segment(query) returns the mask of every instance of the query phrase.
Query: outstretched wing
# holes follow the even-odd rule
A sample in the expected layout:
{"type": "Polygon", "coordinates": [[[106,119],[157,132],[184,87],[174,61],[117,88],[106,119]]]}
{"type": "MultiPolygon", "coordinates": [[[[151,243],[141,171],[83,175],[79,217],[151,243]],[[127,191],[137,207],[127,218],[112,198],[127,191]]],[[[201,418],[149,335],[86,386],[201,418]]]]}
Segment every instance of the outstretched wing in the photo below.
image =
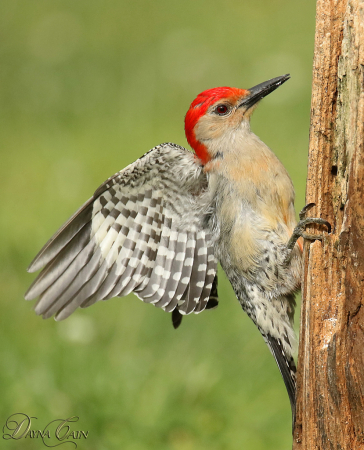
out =
{"type": "Polygon", "coordinates": [[[174,144],[163,144],[151,150],[138,160],[106,181],[95,193],[60,229],[46,244],[28,268],[29,273],[44,268],[24,296],[28,300],[40,297],[34,310],[45,318],[55,315],[58,320],[66,318],[78,307],[88,307],[97,301],[125,295],[133,291],[140,299],[170,312],[176,309],[182,314],[203,311],[208,303],[217,268],[210,231],[206,227],[205,215],[209,213],[210,205],[206,176],[192,153],[174,144]]]}

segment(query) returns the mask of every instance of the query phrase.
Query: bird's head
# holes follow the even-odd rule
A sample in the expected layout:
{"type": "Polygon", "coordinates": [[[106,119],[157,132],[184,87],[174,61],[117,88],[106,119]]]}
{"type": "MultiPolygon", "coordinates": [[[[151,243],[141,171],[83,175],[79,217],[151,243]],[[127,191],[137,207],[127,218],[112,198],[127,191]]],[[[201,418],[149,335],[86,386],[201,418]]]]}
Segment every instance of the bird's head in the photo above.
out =
{"type": "Polygon", "coordinates": [[[242,89],[227,87],[220,87],[207,90],[198,95],[191,105],[185,117],[185,131],[188,142],[194,150],[197,156],[204,165],[215,157],[219,149],[217,145],[210,145],[219,141],[221,137],[230,134],[243,126],[249,125],[249,121],[251,114],[260,100],[278,87],[290,78],[288,74],[264,82],[250,89],[242,89]]]}

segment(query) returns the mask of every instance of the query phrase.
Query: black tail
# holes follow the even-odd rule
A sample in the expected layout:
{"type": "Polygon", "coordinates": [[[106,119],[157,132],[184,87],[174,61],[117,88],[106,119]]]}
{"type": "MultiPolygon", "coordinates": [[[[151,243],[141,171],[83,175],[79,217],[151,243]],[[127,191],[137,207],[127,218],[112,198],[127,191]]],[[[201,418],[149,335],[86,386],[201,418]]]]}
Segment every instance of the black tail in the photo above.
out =
{"type": "Polygon", "coordinates": [[[265,335],[265,339],[275,359],[280,371],[284,381],[290,401],[292,413],[292,427],[294,426],[295,418],[296,385],[296,368],[295,363],[292,357],[288,358],[284,351],[284,348],[279,340],[269,335],[265,335]]]}

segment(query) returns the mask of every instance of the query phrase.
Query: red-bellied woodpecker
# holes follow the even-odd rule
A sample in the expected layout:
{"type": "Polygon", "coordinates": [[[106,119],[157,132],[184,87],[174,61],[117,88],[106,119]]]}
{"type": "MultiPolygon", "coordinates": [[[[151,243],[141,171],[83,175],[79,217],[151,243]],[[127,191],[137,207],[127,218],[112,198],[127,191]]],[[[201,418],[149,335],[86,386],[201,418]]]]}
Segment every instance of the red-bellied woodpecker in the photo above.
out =
{"type": "Polygon", "coordinates": [[[27,269],[31,272],[44,268],[26,293],[26,299],[39,298],[34,310],[45,318],[56,315],[56,319],[65,319],[78,307],[87,307],[98,301],[134,292],[140,299],[172,313],[173,324],[177,328],[184,314],[197,313],[217,305],[217,261],[221,264],[243,309],[255,323],[274,356],[283,377],[293,409],[295,400],[295,365],[292,356],[295,338],[292,326],[295,302],[294,294],[300,287],[302,245],[296,241],[301,236],[316,239],[320,237],[305,234],[304,226],[309,223],[329,224],[321,219],[304,219],[296,226],[294,207],[294,190],[290,177],[276,156],[250,129],[250,116],[258,101],[284,83],[290,76],[285,75],[260,84],[248,90],[224,87],[207,90],[196,97],[186,114],[185,127],[187,139],[195,153],[169,142],[155,147],[135,162],[108,179],[48,242],[27,269]]]}

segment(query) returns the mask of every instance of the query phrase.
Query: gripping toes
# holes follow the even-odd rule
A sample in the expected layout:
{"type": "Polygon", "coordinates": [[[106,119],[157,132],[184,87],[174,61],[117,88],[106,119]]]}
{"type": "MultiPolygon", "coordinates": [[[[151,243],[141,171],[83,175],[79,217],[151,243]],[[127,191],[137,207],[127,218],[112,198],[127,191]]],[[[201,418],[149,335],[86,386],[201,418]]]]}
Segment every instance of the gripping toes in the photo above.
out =
{"type": "Polygon", "coordinates": [[[315,203],[309,203],[300,211],[299,215],[300,221],[306,218],[306,213],[315,206],[315,203]]]}
{"type": "Polygon", "coordinates": [[[287,249],[292,250],[293,249],[299,237],[303,237],[304,239],[313,240],[320,240],[324,238],[324,234],[312,234],[305,232],[305,226],[312,224],[318,224],[323,225],[327,227],[327,232],[330,233],[331,231],[331,224],[327,221],[323,219],[319,218],[306,218],[306,214],[316,203],[309,203],[303,208],[299,214],[300,220],[295,228],[291,237],[287,245],[287,249]]]}
{"type": "Polygon", "coordinates": [[[294,235],[296,233],[298,237],[297,238],[301,236],[305,239],[314,240],[320,240],[324,238],[324,234],[313,234],[307,233],[303,230],[307,225],[315,223],[323,225],[325,225],[329,234],[331,231],[331,226],[329,222],[323,219],[319,218],[305,218],[307,219],[300,220],[294,231],[294,235]]]}
{"type": "Polygon", "coordinates": [[[306,213],[315,206],[315,203],[309,203],[303,208],[299,214],[300,220],[295,229],[294,234],[297,229],[297,233],[301,236],[306,239],[316,240],[323,239],[324,235],[323,234],[315,235],[307,233],[304,230],[307,225],[315,223],[327,226],[327,232],[330,233],[331,231],[331,224],[327,221],[323,219],[319,218],[306,218],[306,213]]]}

